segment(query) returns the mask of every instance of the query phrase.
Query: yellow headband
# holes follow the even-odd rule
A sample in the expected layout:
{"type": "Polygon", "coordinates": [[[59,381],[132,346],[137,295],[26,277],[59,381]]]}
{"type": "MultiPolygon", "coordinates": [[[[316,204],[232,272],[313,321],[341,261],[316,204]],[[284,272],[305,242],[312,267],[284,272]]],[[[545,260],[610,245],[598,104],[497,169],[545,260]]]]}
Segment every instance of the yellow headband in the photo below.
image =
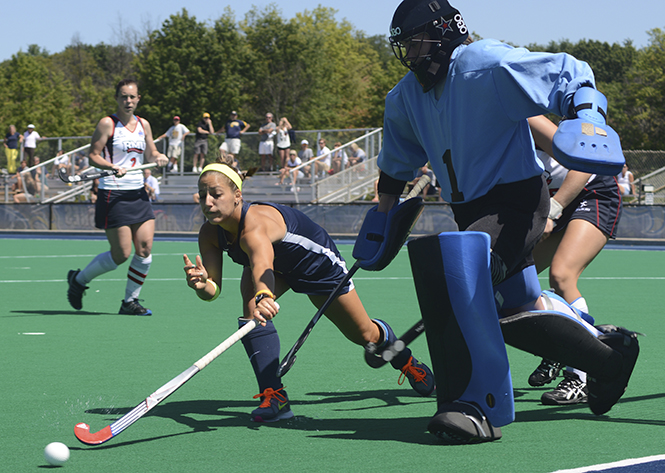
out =
{"type": "Polygon", "coordinates": [[[217,163],[213,163],[205,166],[200,175],[208,171],[214,171],[219,172],[223,174],[229,178],[237,187],[240,191],[242,188],[242,180],[238,173],[234,169],[229,166],[225,164],[217,163]]]}

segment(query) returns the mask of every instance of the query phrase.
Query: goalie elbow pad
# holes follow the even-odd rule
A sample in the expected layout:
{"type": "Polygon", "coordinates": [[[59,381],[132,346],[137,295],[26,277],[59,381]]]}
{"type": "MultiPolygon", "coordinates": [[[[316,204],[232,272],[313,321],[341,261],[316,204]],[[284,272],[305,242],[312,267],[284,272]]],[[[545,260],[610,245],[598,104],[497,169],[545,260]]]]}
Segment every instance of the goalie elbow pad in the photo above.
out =
{"type": "Polygon", "coordinates": [[[555,159],[566,168],[588,173],[606,175],[615,175],[620,172],[625,162],[618,134],[606,123],[607,115],[607,99],[603,94],[590,87],[582,87],[575,92],[572,102],[573,113],[575,117],[561,122],[553,138],[553,147],[555,159]]]}

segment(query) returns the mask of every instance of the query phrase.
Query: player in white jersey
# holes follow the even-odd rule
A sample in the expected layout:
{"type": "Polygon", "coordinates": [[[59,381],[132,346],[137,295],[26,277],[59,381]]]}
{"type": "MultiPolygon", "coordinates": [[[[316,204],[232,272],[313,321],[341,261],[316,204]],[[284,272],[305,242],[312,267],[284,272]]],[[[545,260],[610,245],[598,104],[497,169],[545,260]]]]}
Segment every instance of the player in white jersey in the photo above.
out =
{"type": "MultiPolygon", "coordinates": [[[[549,283],[551,288],[581,313],[587,322],[594,323],[585,299],[578,289],[578,280],[582,273],[615,234],[622,210],[622,201],[616,177],[569,171],[553,158],[552,140],[557,126],[544,116],[529,118],[529,124],[538,147],[537,154],[543,164],[550,194],[550,211],[543,237],[533,251],[537,273],[549,268],[549,283]]],[[[543,394],[540,398],[545,405],[563,405],[587,402],[586,373],[568,367],[564,372],[564,378],[554,390],[543,394]]],[[[558,362],[544,359],[528,379],[531,386],[542,386],[554,380],[562,367],[558,362]]]]}
{"type": "Polygon", "coordinates": [[[82,309],[82,297],[88,283],[98,276],[115,269],[130,257],[134,244],[135,252],[128,271],[125,295],[118,313],[130,315],[152,315],[151,311],[140,304],[138,297],[152,262],[151,252],[154,234],[154,215],[145,187],[142,173],[136,172],[126,173],[132,168],[148,162],[155,162],[160,166],[168,165],[168,158],[157,151],[153,138],[150,124],[144,119],[138,117],[134,113],[140,99],[137,83],[129,78],[117,84],[115,97],[118,105],[117,112],[100,120],[93,135],[89,155],[91,163],[99,169],[112,169],[116,171],[115,175],[100,179],[96,208],[95,223],[98,228],[104,229],[111,248],[106,252],[99,254],[82,270],[70,270],[67,277],[69,286],[67,294],[70,304],[77,310],[82,309]]]}

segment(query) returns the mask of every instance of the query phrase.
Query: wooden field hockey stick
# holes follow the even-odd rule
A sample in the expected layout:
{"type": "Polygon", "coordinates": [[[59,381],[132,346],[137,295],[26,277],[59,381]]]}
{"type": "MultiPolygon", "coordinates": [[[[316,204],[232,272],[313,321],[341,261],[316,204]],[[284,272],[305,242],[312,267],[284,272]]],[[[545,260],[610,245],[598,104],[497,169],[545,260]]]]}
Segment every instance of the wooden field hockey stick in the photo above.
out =
{"type": "Polygon", "coordinates": [[[75,426],[74,431],[75,435],[80,442],[89,445],[98,445],[106,442],[130,426],[158,404],[169,396],[220,355],[242,338],[260,323],[253,318],[242,327],[186,370],[171,380],[149,396],[132,410],[110,425],[95,433],[90,432],[90,426],[85,423],[80,423],[75,426]]]}
{"type": "MultiPolygon", "coordinates": [[[[339,295],[344,287],[359,268],[359,264],[357,260],[344,277],[316,313],[301,335],[279,365],[276,375],[280,377],[284,376],[290,369],[296,361],[296,354],[305,342],[314,327],[324,313],[339,295]]],[[[431,180],[429,176],[423,175],[406,197],[406,200],[417,196],[431,180]]]]}
{"type": "MultiPolygon", "coordinates": [[[[65,168],[58,169],[58,175],[62,181],[69,183],[73,183],[89,181],[117,174],[117,171],[113,169],[97,170],[86,172],[76,175],[69,175],[65,168]]],[[[157,166],[156,162],[142,165],[127,169],[127,173],[149,169],[157,166]]]]}

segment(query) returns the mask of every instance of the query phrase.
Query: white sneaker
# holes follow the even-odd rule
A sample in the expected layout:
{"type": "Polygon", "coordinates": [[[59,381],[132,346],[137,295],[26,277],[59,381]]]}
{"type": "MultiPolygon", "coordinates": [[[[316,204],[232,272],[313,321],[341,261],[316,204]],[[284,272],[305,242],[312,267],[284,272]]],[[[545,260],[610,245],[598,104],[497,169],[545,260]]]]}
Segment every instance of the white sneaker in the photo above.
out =
{"type": "Polygon", "coordinates": [[[172,172],[178,172],[178,165],[176,164],[174,164],[172,168],[172,172]]]}

